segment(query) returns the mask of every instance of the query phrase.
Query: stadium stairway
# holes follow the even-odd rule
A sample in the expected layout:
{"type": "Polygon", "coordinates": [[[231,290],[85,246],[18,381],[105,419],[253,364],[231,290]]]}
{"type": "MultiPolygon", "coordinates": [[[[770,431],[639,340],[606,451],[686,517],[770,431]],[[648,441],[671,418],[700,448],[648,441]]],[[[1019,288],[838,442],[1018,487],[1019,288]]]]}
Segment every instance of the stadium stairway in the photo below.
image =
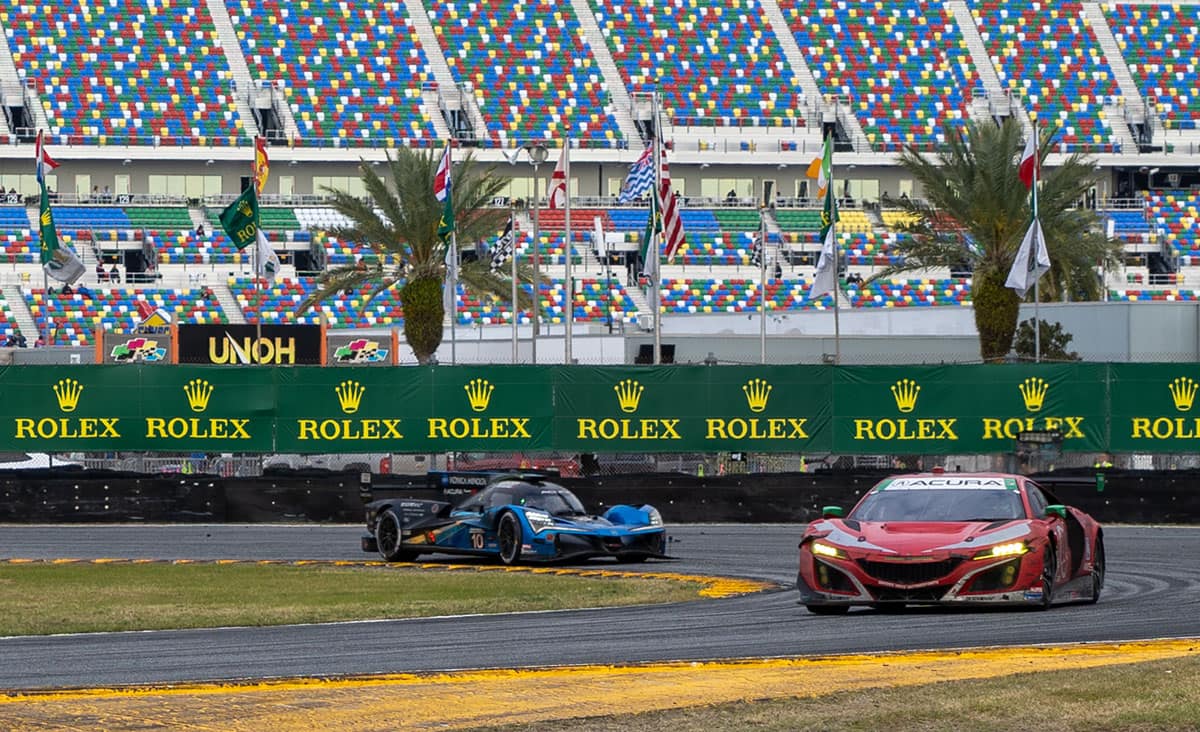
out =
{"type": "MultiPolygon", "coordinates": [[[[236,84],[235,100],[244,131],[251,139],[259,134],[257,122],[250,105],[250,95],[255,85],[243,55],[224,0],[206,0],[205,4],[213,21],[215,29],[221,41],[222,49],[236,84]]],[[[294,120],[287,131],[289,135],[298,135],[294,120]]]]}
{"type": "MultiPolygon", "coordinates": [[[[23,87],[12,57],[7,40],[6,34],[0,32],[0,99],[14,100],[23,99],[23,87]]],[[[0,134],[6,134],[10,132],[6,115],[0,115],[0,134]]]]}
{"type": "Polygon", "coordinates": [[[605,89],[611,96],[613,103],[613,116],[623,136],[631,143],[642,139],[632,117],[632,99],[617,67],[594,14],[587,0],[572,0],[573,9],[595,60],[604,80],[605,89]]]}
{"type": "Polygon", "coordinates": [[[230,324],[243,324],[247,322],[243,312],[227,283],[219,280],[208,284],[230,324]]]}
{"type": "MultiPolygon", "coordinates": [[[[812,106],[818,105],[824,97],[791,30],[776,0],[759,0],[764,17],[778,41],[806,98],[812,106]]],[[[846,126],[846,130],[856,149],[869,149],[865,134],[856,116],[848,111],[841,120],[846,126]]]]}
{"type": "Polygon", "coordinates": [[[38,328],[23,294],[18,285],[4,285],[0,290],[8,304],[12,316],[18,327],[21,334],[25,336],[31,346],[38,338],[38,328]]]}
{"type": "MultiPolygon", "coordinates": [[[[405,0],[405,5],[414,30],[428,60],[430,68],[439,88],[450,90],[456,89],[456,82],[443,54],[428,13],[421,0],[405,0]]],[[[426,117],[430,119],[439,140],[449,140],[451,136],[439,102],[440,90],[429,90],[422,93],[422,100],[426,117]]],[[[487,134],[487,126],[473,94],[465,91],[462,95],[462,107],[468,117],[477,137],[485,138],[487,134]]],[[[453,97],[446,96],[448,103],[453,97]]]]}
{"type": "MultiPolygon", "coordinates": [[[[981,79],[988,98],[1003,98],[1006,87],[999,78],[967,2],[963,0],[950,0],[946,5],[946,9],[953,17],[962,34],[974,66],[981,79]]],[[[1027,113],[1020,115],[1021,124],[1027,135],[1031,129],[1027,113]]],[[[972,104],[967,107],[974,118],[983,112],[972,104]]],[[[987,115],[992,113],[989,105],[987,115]]]]}
{"type": "Polygon", "coordinates": [[[1120,142],[1124,149],[1132,150],[1136,149],[1136,143],[1130,130],[1127,115],[1131,115],[1138,121],[1144,122],[1145,101],[1133,77],[1128,65],[1108,24],[1100,4],[1095,2],[1084,2],[1081,7],[1083,16],[1090,24],[1098,44],[1104,55],[1124,100],[1123,108],[1105,104],[1105,110],[1114,131],[1114,138],[1120,142]]]}

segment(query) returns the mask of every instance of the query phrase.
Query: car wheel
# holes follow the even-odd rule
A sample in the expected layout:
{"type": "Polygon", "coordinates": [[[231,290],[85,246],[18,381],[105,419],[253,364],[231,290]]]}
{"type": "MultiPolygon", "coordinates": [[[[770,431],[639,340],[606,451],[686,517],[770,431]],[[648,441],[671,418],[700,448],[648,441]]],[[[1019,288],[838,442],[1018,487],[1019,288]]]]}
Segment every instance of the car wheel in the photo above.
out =
{"type": "Polygon", "coordinates": [[[506,512],[499,519],[497,530],[497,539],[499,547],[499,557],[502,564],[510,566],[519,562],[521,557],[521,549],[523,542],[522,529],[516,515],[510,512],[506,512]]]}
{"type": "Polygon", "coordinates": [[[385,561],[392,562],[411,561],[418,556],[415,552],[403,550],[401,542],[401,526],[399,518],[392,509],[387,509],[377,518],[375,534],[378,551],[385,561]]]}
{"type": "Polygon", "coordinates": [[[806,605],[806,609],[811,613],[815,615],[839,615],[846,614],[849,609],[849,605],[806,605]]]}
{"type": "Polygon", "coordinates": [[[1093,590],[1091,598],[1087,601],[1092,605],[1098,601],[1104,585],[1106,568],[1104,546],[1102,538],[1098,538],[1094,550],[1094,556],[1092,574],[1092,586],[1093,590]]]}
{"type": "Polygon", "coordinates": [[[1057,555],[1053,545],[1048,543],[1043,555],[1043,565],[1041,577],[1041,581],[1043,593],[1040,609],[1048,609],[1052,604],[1057,566],[1057,555]]]}

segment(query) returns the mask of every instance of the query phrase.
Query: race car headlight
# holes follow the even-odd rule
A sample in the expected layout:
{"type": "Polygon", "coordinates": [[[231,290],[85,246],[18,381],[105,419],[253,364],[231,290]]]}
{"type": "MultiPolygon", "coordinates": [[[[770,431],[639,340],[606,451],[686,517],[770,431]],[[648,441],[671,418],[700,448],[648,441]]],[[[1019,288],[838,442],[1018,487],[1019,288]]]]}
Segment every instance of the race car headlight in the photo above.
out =
{"type": "Polygon", "coordinates": [[[819,542],[812,542],[810,548],[813,554],[819,556],[844,559],[848,557],[843,550],[833,546],[819,542]]]}
{"type": "Polygon", "coordinates": [[[654,526],[663,526],[663,520],[659,511],[656,508],[649,506],[644,507],[649,519],[649,525],[654,526]]]}
{"type": "Polygon", "coordinates": [[[553,526],[554,522],[552,517],[547,513],[526,510],[525,516],[532,530],[536,533],[538,533],[553,526]]]}
{"type": "Polygon", "coordinates": [[[995,545],[979,552],[974,555],[973,559],[978,560],[1018,556],[1028,552],[1029,550],[1025,542],[1013,542],[1009,543],[995,545]]]}

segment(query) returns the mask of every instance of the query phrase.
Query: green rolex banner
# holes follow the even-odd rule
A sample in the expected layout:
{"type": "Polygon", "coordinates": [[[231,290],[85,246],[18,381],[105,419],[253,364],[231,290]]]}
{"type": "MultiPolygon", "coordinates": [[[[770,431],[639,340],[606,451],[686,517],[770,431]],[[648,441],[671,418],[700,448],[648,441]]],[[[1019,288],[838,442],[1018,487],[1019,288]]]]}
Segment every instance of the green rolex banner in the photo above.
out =
{"type": "Polygon", "coordinates": [[[238,249],[241,250],[256,242],[259,208],[256,194],[253,185],[246,188],[238,198],[221,212],[219,219],[223,228],[238,249]]]}
{"type": "Polygon", "coordinates": [[[46,274],[57,281],[68,283],[74,282],[85,274],[85,267],[70,248],[60,245],[49,202],[49,197],[46,185],[43,181],[41,190],[39,213],[40,261],[46,274]]]}

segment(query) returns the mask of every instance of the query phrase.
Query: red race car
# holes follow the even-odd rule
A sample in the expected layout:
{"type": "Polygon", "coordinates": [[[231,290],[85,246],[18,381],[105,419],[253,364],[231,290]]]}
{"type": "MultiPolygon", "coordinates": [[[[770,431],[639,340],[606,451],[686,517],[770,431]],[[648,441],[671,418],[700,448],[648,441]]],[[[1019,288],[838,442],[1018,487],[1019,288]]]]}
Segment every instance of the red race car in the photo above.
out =
{"type": "Polygon", "coordinates": [[[823,518],[809,524],[800,543],[797,587],[808,610],[815,614],[841,614],[856,605],[880,608],[936,604],[1026,605],[1046,608],[1053,604],[1077,601],[1096,603],[1103,587],[1106,566],[1101,525],[1081,510],[1061,504],[1036,482],[1020,475],[948,473],[936,470],[930,473],[891,476],[876,484],[847,515],[836,505],[823,508],[823,518]]]}

